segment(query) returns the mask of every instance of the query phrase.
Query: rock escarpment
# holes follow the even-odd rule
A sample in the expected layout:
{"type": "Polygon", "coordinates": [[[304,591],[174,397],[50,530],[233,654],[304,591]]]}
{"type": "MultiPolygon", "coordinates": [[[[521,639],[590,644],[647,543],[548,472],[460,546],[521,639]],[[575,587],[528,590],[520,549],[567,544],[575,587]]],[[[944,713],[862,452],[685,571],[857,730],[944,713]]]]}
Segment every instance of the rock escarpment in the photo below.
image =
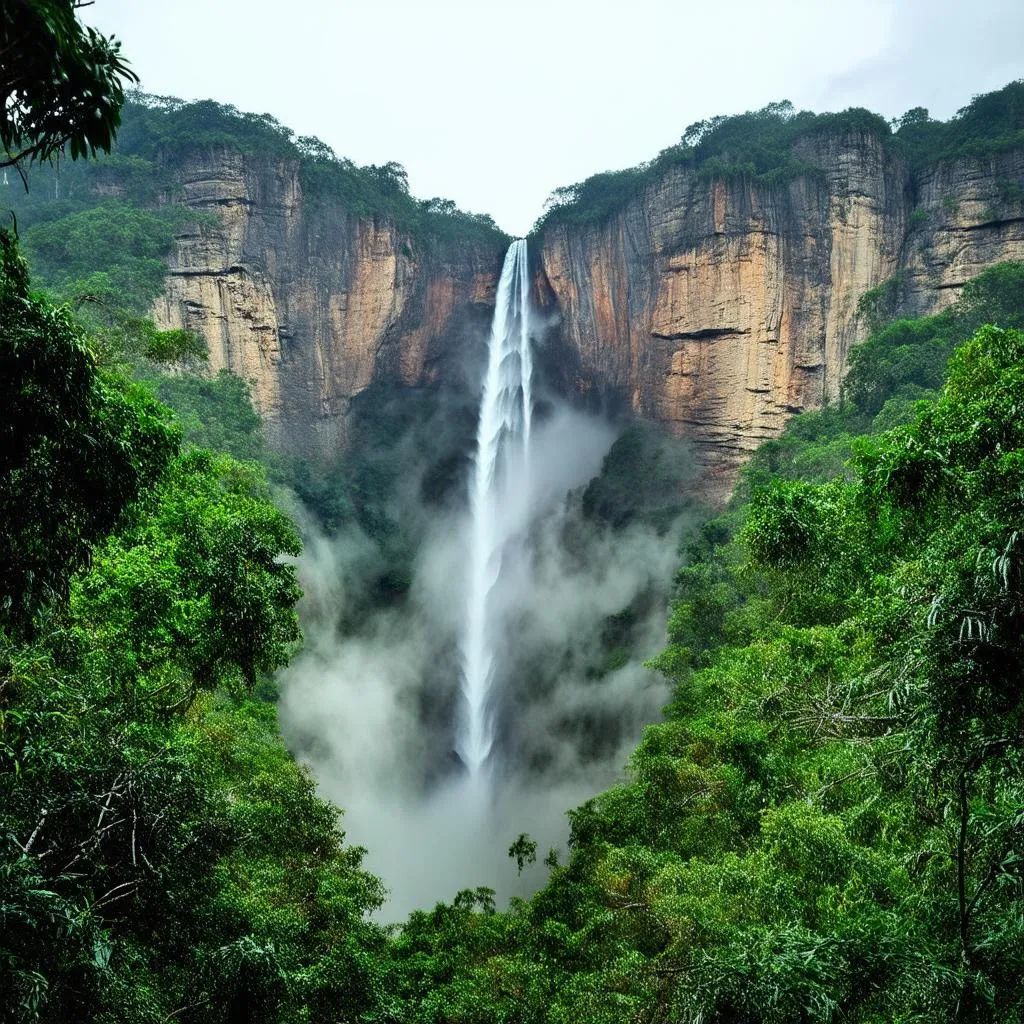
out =
{"type": "Polygon", "coordinates": [[[894,277],[900,281],[903,308],[919,313],[936,311],[954,300],[961,286],[982,269],[1002,260],[1024,260],[1024,152],[1008,152],[983,160],[957,160],[912,173],[905,162],[870,131],[802,138],[797,156],[811,171],[771,184],[747,175],[714,179],[688,166],[674,166],[611,214],[591,224],[553,221],[540,233],[537,281],[539,305],[558,314],[557,344],[570,371],[567,386],[581,392],[596,392],[693,440],[711,492],[725,493],[744,457],[761,442],[778,434],[789,415],[837,399],[850,348],[867,333],[856,307],[863,293],[894,277]]]}
{"type": "Polygon", "coordinates": [[[385,217],[355,216],[341,199],[305,192],[298,161],[243,153],[228,147],[205,147],[177,153],[167,169],[174,183],[171,200],[208,214],[199,230],[177,236],[166,292],[154,310],[159,326],[195,329],[207,339],[211,371],[227,368],[250,382],[255,407],[265,422],[268,439],[277,447],[309,457],[330,456],[346,443],[346,415],[353,399],[373,385],[421,387],[458,374],[463,354],[482,337],[490,317],[504,248],[501,240],[469,242],[410,235],[385,217]]]}
{"type": "MultiPolygon", "coordinates": [[[[797,141],[795,154],[805,171],[773,183],[749,175],[713,176],[687,165],[671,166],[612,212],[591,223],[552,220],[532,242],[537,302],[557,325],[543,360],[569,391],[588,394],[693,439],[709,493],[725,494],[742,459],[763,440],[777,435],[789,416],[838,398],[849,351],[868,331],[857,304],[868,289],[896,278],[902,309],[930,313],[953,301],[963,283],[997,261],[1024,258],[1024,150],[948,161],[917,171],[870,130],[815,134],[797,141]]],[[[254,400],[275,446],[307,456],[329,456],[346,444],[352,400],[375,386],[421,387],[458,378],[486,335],[504,248],[501,238],[432,237],[400,230],[388,217],[355,215],[342,199],[306,190],[298,161],[208,146],[176,151],[168,166],[172,200],[208,214],[201,228],[178,236],[166,292],[154,311],[161,326],[194,328],[208,339],[211,369],[228,368],[252,383],[254,400]]]]}
{"type": "Polygon", "coordinates": [[[964,159],[937,165],[915,174],[912,183],[915,204],[900,260],[901,289],[906,303],[912,310],[929,311],[952,303],[963,284],[991,265],[1004,260],[1024,260],[1024,148],[994,155],[982,161],[964,159]]]}

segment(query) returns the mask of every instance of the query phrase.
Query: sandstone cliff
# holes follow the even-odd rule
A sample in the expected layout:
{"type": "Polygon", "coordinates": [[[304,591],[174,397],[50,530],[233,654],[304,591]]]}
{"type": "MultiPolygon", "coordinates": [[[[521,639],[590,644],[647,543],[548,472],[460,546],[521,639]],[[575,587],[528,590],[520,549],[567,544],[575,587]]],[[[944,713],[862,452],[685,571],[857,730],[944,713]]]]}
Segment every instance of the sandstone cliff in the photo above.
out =
{"type": "MultiPolygon", "coordinates": [[[[927,313],[952,302],[964,282],[999,260],[1024,259],[1024,151],[949,161],[916,171],[870,130],[816,134],[799,140],[796,155],[808,171],[771,185],[750,175],[714,178],[686,165],[672,166],[610,214],[589,224],[551,222],[533,242],[537,303],[557,324],[541,360],[564,388],[663,424],[678,436],[693,439],[709,493],[724,495],[744,457],[763,440],[777,435],[790,415],[837,398],[850,348],[867,332],[856,311],[861,295],[886,280],[898,277],[903,308],[927,313]]],[[[350,403],[372,386],[421,387],[457,378],[486,335],[503,254],[501,238],[462,240],[413,236],[384,217],[355,216],[343,200],[304,192],[298,161],[210,146],[177,150],[166,169],[174,183],[171,200],[213,214],[199,231],[177,237],[167,291],[154,312],[160,325],[198,329],[208,340],[212,370],[225,367],[252,382],[254,399],[274,446],[311,457],[330,455],[346,444],[350,403]]]]}
{"type": "Polygon", "coordinates": [[[554,344],[569,370],[567,386],[629,407],[634,414],[660,421],[677,435],[693,438],[711,492],[725,493],[742,459],[763,440],[777,435],[790,415],[837,398],[850,347],[862,338],[867,328],[857,318],[857,303],[865,291],[899,275],[904,307],[916,312],[933,312],[952,301],[965,281],[996,261],[1024,258],[1024,216],[1018,199],[1024,182],[1024,151],[979,160],[957,160],[915,173],[873,133],[851,132],[813,136],[799,141],[799,159],[815,170],[774,185],[748,176],[713,180],[684,165],[671,168],[610,215],[592,224],[552,223],[538,237],[537,292],[539,305],[559,315],[554,344]]]}
{"type": "Polygon", "coordinates": [[[455,374],[462,352],[485,335],[504,249],[500,240],[465,242],[416,237],[400,230],[387,218],[354,216],[341,199],[304,194],[298,161],[252,154],[221,146],[178,151],[166,169],[174,181],[171,200],[214,215],[196,232],[177,237],[166,292],[154,311],[159,326],[192,328],[206,336],[213,372],[225,367],[251,382],[255,407],[264,419],[268,439],[277,447],[312,457],[330,455],[346,442],[346,413],[352,400],[373,384],[423,386],[455,374]]]}

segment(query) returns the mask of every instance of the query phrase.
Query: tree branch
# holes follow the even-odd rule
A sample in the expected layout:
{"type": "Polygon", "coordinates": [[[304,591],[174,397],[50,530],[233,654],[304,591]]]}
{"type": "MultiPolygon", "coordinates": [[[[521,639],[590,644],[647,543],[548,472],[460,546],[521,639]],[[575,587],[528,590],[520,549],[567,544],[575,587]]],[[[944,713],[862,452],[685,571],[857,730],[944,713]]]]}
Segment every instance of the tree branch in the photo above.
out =
{"type": "Polygon", "coordinates": [[[183,1006],[164,1017],[161,1024],[166,1024],[183,1013],[191,1009],[206,1005],[211,1001],[210,997],[206,997],[198,1001],[183,1006]]]}

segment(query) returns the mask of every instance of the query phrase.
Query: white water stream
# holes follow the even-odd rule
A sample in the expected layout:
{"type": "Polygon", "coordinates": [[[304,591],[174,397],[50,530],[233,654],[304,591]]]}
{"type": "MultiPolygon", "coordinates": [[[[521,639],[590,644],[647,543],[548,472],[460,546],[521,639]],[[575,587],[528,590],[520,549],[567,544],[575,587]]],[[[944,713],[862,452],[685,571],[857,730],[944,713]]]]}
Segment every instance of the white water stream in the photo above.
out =
{"type": "Polygon", "coordinates": [[[472,776],[482,775],[494,744],[495,727],[491,693],[494,674],[494,642],[500,628],[492,595],[512,538],[525,526],[529,510],[533,367],[529,331],[529,284],[526,239],[514,241],[506,254],[498,288],[479,414],[476,457],[470,488],[469,580],[464,632],[461,640],[463,706],[456,739],[456,751],[472,776]]]}
{"type": "MultiPolygon", "coordinates": [[[[630,532],[613,537],[579,517],[565,497],[595,477],[615,435],[612,426],[569,409],[545,390],[544,416],[533,405],[543,390],[531,356],[531,332],[538,333],[539,319],[531,307],[526,241],[510,247],[501,273],[479,398],[475,456],[467,485],[467,507],[437,523],[419,551],[407,602],[373,610],[352,633],[338,631],[337,613],[372,575],[380,549],[356,531],[306,545],[301,568],[307,596],[306,647],[282,679],[282,717],[291,746],[311,765],[323,793],[345,808],[345,828],[352,841],[369,848],[366,867],[381,876],[392,893],[380,919],[394,922],[466,887],[486,884],[504,899],[534,891],[546,874],[540,863],[520,874],[505,854],[516,836],[527,831],[544,850],[565,847],[565,812],[615,780],[643,725],[656,719],[667,692],[635,661],[609,673],[597,684],[591,672],[603,624],[675,569],[675,546],[660,535],[630,532]],[[584,748],[586,733],[571,734],[566,722],[610,722],[619,740],[604,756],[584,748]],[[453,681],[460,687],[455,722],[422,719],[422,695],[437,692],[447,710],[453,681]],[[558,666],[557,687],[532,693],[532,664],[558,666]],[[448,774],[445,756],[454,745],[464,770],[448,774]],[[566,523],[574,523],[572,552],[561,534],[566,523]],[[499,720],[506,707],[515,720],[499,720]],[[448,660],[453,640],[458,661],[448,660]]],[[[664,619],[654,615],[646,650],[655,650],[663,635],[664,619]]]]}

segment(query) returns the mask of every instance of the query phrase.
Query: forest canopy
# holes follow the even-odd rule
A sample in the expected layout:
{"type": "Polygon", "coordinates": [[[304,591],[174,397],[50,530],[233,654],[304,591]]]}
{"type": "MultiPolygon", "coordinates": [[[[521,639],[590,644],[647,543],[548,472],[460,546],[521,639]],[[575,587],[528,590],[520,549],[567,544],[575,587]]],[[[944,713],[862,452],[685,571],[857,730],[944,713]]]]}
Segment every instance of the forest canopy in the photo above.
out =
{"type": "Polygon", "coordinates": [[[820,135],[868,134],[879,140],[893,155],[907,160],[913,168],[961,158],[980,159],[1024,145],[1024,79],[977,97],[947,122],[932,120],[924,108],[915,108],[891,123],[862,107],[824,114],[796,110],[790,101],[773,102],[758,110],[731,116],[718,116],[686,126],[679,142],[638,167],[596,174],[579,183],[556,189],[548,199],[546,211],[533,228],[534,235],[555,224],[597,224],[674,168],[687,168],[703,179],[749,178],[765,185],[781,185],[795,178],[821,176],[806,142],[820,135]]]}
{"type": "Polygon", "coordinates": [[[350,216],[387,218],[426,247],[445,242],[507,244],[508,238],[487,214],[472,214],[459,210],[453,201],[437,198],[418,200],[410,194],[406,169],[396,162],[361,167],[341,156],[316,137],[298,136],[269,114],[253,114],[210,100],[187,102],[175,97],[157,96],[130,90],[120,114],[120,128],[110,156],[93,163],[60,163],[55,167],[39,167],[29,175],[30,195],[19,202],[19,220],[26,225],[41,219],[51,220],[96,204],[96,183],[126,193],[134,205],[153,207],[173,186],[172,165],[196,150],[229,149],[261,160],[285,162],[297,168],[306,203],[335,202],[350,216]]]}
{"type": "Polygon", "coordinates": [[[859,405],[803,414],[755,457],[729,510],[705,524],[685,553],[669,625],[669,645],[651,663],[675,688],[664,722],[649,727],[630,761],[626,781],[571,812],[570,859],[551,863],[550,881],[531,899],[498,913],[483,893],[468,890],[452,903],[413,915],[392,946],[411,1021],[754,1021],[1015,1021],[1024,1013],[1021,915],[1024,857],[1021,602],[1022,457],[1024,440],[1015,411],[1024,397],[1024,332],[973,322],[995,314],[1020,324],[1024,311],[1024,266],[991,269],[948,314],[903,323],[915,349],[937,348],[931,364],[945,383],[900,397],[918,375],[912,358],[902,379],[890,363],[892,336],[884,329],[864,344],[859,405]]]}

